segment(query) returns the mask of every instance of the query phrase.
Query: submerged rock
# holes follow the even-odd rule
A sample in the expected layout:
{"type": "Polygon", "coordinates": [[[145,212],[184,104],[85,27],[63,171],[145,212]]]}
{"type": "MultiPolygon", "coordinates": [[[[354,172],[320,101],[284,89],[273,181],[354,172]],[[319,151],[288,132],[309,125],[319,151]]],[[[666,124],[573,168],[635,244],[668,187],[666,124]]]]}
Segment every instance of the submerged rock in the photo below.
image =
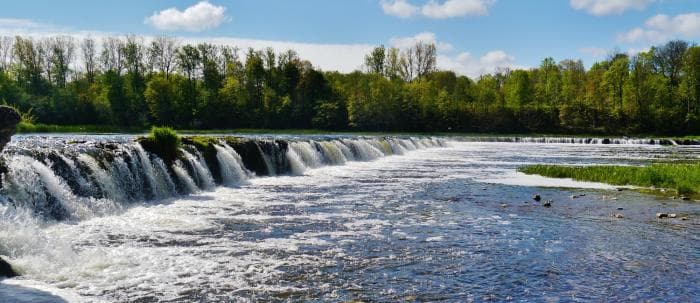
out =
{"type": "Polygon", "coordinates": [[[542,204],[544,205],[542,206],[547,207],[551,207],[552,205],[553,200],[552,202],[552,200],[548,200],[542,204]]]}
{"type": "Polygon", "coordinates": [[[539,194],[535,194],[533,197],[533,200],[537,201],[541,201],[541,196],[539,194]]]}
{"type": "Polygon", "coordinates": [[[615,218],[621,219],[624,218],[624,215],[619,213],[617,213],[612,216],[615,218]]]}
{"type": "Polygon", "coordinates": [[[676,218],[677,216],[677,214],[673,213],[667,215],[669,216],[667,217],[672,218],[676,218]]]}
{"type": "Polygon", "coordinates": [[[5,261],[1,258],[0,259],[0,277],[5,277],[10,278],[18,276],[18,275],[14,270],[10,264],[5,261]]]}
{"type": "Polygon", "coordinates": [[[17,111],[10,107],[4,106],[0,106],[0,152],[10,140],[11,136],[15,133],[17,124],[21,123],[21,116],[17,111]]]}
{"type": "Polygon", "coordinates": [[[666,213],[657,213],[656,216],[658,218],[667,218],[670,216],[666,213]]]}

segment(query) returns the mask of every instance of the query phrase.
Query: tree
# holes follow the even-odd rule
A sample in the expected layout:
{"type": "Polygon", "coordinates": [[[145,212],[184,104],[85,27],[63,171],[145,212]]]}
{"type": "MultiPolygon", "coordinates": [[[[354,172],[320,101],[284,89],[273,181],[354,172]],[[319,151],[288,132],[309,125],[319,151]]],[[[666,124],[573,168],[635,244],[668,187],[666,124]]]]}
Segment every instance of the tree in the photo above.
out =
{"type": "Polygon", "coordinates": [[[680,74],[682,70],[684,57],[685,53],[688,48],[688,43],[684,41],[674,40],[675,41],[670,41],[663,46],[651,49],[653,50],[653,60],[656,70],[666,76],[669,80],[672,87],[676,87],[680,81],[680,74]]]}
{"type": "Polygon", "coordinates": [[[154,69],[160,71],[167,79],[173,71],[175,65],[176,55],[178,51],[177,40],[171,37],[163,36],[157,36],[151,43],[148,53],[150,65],[152,70],[154,69]]]}
{"type": "Polygon", "coordinates": [[[157,125],[175,125],[177,112],[175,107],[176,93],[174,86],[165,76],[165,73],[153,76],[147,85],[144,95],[146,101],[148,105],[149,111],[154,118],[157,125]]]}
{"type": "Polygon", "coordinates": [[[75,43],[73,38],[68,36],[60,36],[49,40],[50,50],[50,61],[52,61],[50,74],[54,75],[54,81],[56,86],[60,88],[65,88],[69,71],[69,66],[74,59],[75,43]]]}
{"type": "Polygon", "coordinates": [[[12,57],[12,51],[14,40],[14,38],[7,36],[0,36],[0,72],[7,70],[11,63],[12,57]]]}
{"type": "Polygon", "coordinates": [[[97,66],[96,61],[96,44],[94,40],[90,38],[86,38],[81,42],[82,59],[84,66],[85,74],[87,79],[89,83],[94,83],[96,74],[96,70],[97,66]]]}
{"type": "Polygon", "coordinates": [[[371,53],[365,56],[365,65],[369,73],[384,74],[385,68],[386,50],[383,45],[373,49],[371,53]]]}
{"type": "Polygon", "coordinates": [[[121,74],[123,68],[124,60],[124,43],[121,39],[114,37],[108,37],[103,40],[102,50],[100,58],[102,65],[103,70],[107,71],[111,71],[119,75],[121,74]]]}

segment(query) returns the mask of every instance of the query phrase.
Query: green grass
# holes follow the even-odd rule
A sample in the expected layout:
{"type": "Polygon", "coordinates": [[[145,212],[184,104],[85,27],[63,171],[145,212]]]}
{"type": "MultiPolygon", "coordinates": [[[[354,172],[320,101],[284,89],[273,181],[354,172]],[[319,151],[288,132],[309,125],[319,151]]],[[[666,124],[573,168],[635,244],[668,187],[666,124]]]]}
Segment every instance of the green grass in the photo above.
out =
{"type": "Polygon", "coordinates": [[[167,127],[157,127],[153,126],[151,130],[149,136],[140,138],[138,140],[145,150],[149,151],[157,155],[170,164],[177,159],[179,152],[179,148],[181,145],[181,139],[177,132],[171,128],[167,127]]]}
{"type": "Polygon", "coordinates": [[[91,134],[118,133],[143,133],[146,131],[141,128],[127,128],[108,125],[58,125],[36,124],[21,122],[17,127],[17,133],[23,134],[38,133],[68,133],[91,134]]]}
{"type": "Polygon", "coordinates": [[[571,178],[575,180],[584,181],[600,182],[615,185],[628,185],[644,187],[651,187],[669,189],[674,191],[680,195],[696,195],[700,194],[700,164],[694,163],[692,164],[654,164],[647,166],[571,166],[549,165],[536,165],[521,167],[518,171],[528,174],[534,174],[556,178],[571,178]]]}
{"type": "MultiPolygon", "coordinates": [[[[466,137],[566,137],[589,138],[619,138],[621,135],[549,133],[502,133],[486,132],[482,133],[474,132],[414,131],[363,131],[351,130],[333,131],[317,129],[245,129],[223,129],[205,130],[177,129],[178,133],[188,135],[239,134],[262,135],[266,134],[273,135],[285,134],[294,135],[355,135],[380,136],[385,135],[408,136],[443,136],[466,137]]],[[[147,133],[149,129],[142,127],[123,127],[112,125],[58,125],[36,124],[29,122],[23,122],[18,125],[17,133],[62,133],[95,134],[116,133],[139,134],[147,133]]],[[[638,138],[685,140],[700,140],[700,136],[667,136],[651,134],[632,134],[631,137],[638,138]]]]}

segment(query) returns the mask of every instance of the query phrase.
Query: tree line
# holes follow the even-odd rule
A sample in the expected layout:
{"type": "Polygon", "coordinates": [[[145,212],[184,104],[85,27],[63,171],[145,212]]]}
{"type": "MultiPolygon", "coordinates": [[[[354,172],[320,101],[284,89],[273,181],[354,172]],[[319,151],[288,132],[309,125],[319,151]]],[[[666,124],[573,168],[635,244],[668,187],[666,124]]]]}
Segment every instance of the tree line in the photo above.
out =
{"type": "Polygon", "coordinates": [[[292,50],[279,53],[270,48],[241,50],[231,46],[205,43],[184,44],[171,37],[146,38],[130,35],[123,37],[107,37],[100,41],[90,38],[79,40],[69,36],[40,38],[20,37],[0,37],[0,102],[15,106],[38,123],[64,125],[107,125],[142,128],[152,125],[166,125],[184,129],[284,128],[314,128],[332,130],[586,133],[634,133],[691,134],[700,131],[700,47],[684,41],[672,41],[632,56],[622,53],[615,53],[586,69],[582,61],[545,58],[538,67],[525,70],[501,69],[474,79],[437,68],[436,45],[419,42],[407,49],[376,47],[365,58],[363,70],[347,73],[320,71],[292,50]]]}

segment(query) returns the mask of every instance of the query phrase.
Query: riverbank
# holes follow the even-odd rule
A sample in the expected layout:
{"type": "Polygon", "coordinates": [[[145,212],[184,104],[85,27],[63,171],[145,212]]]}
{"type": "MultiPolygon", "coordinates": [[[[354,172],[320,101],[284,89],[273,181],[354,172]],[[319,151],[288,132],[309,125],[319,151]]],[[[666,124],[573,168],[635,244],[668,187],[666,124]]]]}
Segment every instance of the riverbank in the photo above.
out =
{"type": "Polygon", "coordinates": [[[614,166],[610,165],[588,166],[535,165],[521,167],[517,170],[524,173],[554,178],[568,178],[580,181],[600,182],[615,185],[630,185],[653,189],[667,195],[683,196],[687,197],[700,195],[700,164],[685,164],[654,164],[646,166],[614,166]]]}
{"type": "MultiPolygon", "coordinates": [[[[190,135],[239,134],[262,135],[277,135],[281,134],[298,135],[379,135],[402,136],[400,135],[467,137],[477,137],[492,138],[505,137],[555,138],[559,137],[578,138],[598,138],[602,139],[625,138],[664,139],[680,142],[691,140],[700,140],[700,136],[694,135],[634,134],[622,134],[548,133],[512,133],[506,132],[502,133],[488,132],[481,133],[477,132],[417,131],[375,131],[341,130],[305,129],[273,129],[251,128],[243,128],[239,129],[209,129],[205,130],[195,129],[175,129],[179,134],[190,135]]],[[[111,125],[63,125],[31,124],[23,122],[17,126],[17,134],[24,134],[65,133],[78,134],[147,134],[151,128],[141,127],[123,127],[111,125]]]]}

